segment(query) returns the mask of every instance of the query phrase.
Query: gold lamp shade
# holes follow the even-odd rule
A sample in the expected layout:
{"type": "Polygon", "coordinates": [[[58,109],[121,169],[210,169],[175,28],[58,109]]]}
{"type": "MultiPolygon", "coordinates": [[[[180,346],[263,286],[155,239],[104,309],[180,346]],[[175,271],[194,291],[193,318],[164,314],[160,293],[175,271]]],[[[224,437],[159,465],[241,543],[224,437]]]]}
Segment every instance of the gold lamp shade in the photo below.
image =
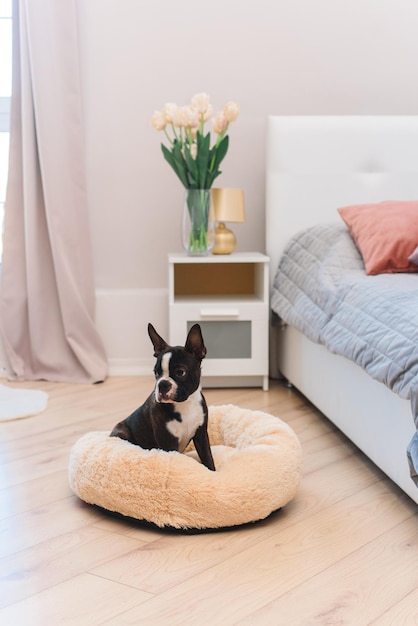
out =
{"type": "Polygon", "coordinates": [[[228,254],[232,253],[236,245],[236,238],[234,234],[230,229],[226,227],[224,222],[230,222],[243,223],[245,219],[244,193],[242,189],[234,188],[212,188],[212,195],[215,217],[218,224],[215,230],[215,241],[212,254],[228,254]]]}

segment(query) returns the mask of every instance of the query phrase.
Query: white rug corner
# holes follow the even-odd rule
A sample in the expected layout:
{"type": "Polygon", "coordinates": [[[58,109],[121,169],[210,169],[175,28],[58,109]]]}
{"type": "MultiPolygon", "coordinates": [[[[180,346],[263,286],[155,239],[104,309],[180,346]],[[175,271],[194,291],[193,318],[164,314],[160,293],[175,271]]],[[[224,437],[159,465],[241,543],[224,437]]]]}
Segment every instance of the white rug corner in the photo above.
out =
{"type": "Polygon", "coordinates": [[[5,385],[0,385],[0,421],[5,421],[23,418],[35,415],[40,413],[46,409],[48,401],[48,394],[42,390],[14,389],[5,385]]]}

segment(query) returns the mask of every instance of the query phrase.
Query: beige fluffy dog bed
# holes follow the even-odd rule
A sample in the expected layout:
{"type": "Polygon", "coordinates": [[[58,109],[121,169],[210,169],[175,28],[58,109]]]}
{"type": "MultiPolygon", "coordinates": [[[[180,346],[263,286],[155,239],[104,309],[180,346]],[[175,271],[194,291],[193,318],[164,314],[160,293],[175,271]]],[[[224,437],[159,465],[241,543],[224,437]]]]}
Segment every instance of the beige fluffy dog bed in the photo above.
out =
{"type": "Polygon", "coordinates": [[[76,442],[70,454],[69,477],[72,491],[84,501],[126,516],[151,522],[160,527],[167,526],[186,529],[212,529],[239,525],[262,519],[289,502],[295,494],[302,475],[302,457],[300,443],[292,429],[280,419],[266,413],[243,409],[233,405],[210,406],[208,430],[217,472],[212,472],[202,465],[192,447],[183,454],[158,450],[145,450],[124,440],[109,437],[109,432],[89,432],[76,442]]]}

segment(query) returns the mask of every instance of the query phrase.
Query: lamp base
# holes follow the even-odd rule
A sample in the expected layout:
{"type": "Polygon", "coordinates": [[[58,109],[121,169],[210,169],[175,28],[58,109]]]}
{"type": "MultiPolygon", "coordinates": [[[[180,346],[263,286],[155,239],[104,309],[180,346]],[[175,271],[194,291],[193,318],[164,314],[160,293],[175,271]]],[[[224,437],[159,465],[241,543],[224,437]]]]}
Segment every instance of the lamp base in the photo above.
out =
{"type": "Polygon", "coordinates": [[[215,230],[215,240],[213,249],[211,254],[231,254],[236,246],[236,238],[234,234],[231,230],[227,228],[223,222],[219,222],[215,230]]]}

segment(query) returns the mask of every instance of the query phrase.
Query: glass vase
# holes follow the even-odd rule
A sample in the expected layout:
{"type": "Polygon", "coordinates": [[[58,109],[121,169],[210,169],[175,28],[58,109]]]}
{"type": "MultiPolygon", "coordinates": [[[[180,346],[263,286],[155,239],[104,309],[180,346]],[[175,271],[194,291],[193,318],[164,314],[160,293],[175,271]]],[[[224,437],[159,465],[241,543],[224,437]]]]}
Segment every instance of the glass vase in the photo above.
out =
{"type": "Polygon", "coordinates": [[[213,206],[211,189],[186,189],[184,203],[182,223],[182,242],[184,250],[191,256],[205,256],[211,253],[214,245],[215,231],[214,211],[213,206]]]}

